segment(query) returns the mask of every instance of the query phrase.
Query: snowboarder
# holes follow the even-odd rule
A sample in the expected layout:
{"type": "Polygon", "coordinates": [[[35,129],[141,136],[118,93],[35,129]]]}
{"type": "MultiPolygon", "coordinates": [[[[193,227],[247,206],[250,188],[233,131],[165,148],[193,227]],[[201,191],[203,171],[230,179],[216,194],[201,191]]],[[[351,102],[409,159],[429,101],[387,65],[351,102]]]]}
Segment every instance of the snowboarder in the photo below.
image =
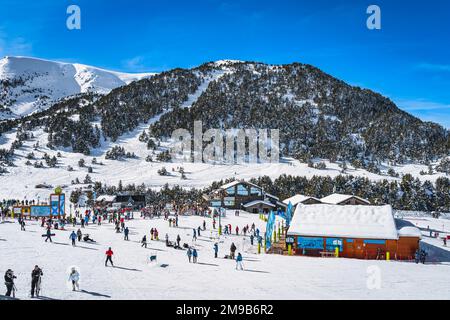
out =
{"type": "Polygon", "coordinates": [[[37,297],[39,297],[41,282],[41,278],[43,275],[43,273],[41,269],[36,265],[31,274],[32,281],[31,282],[31,298],[34,298],[35,295],[35,293],[37,297]]]}
{"type": "Polygon", "coordinates": [[[192,252],[191,248],[188,248],[187,252],[187,256],[188,256],[189,263],[191,263],[192,252]]]}
{"type": "Polygon", "coordinates": [[[8,269],[5,274],[4,278],[7,291],[5,295],[5,296],[10,297],[12,292],[13,297],[15,297],[15,291],[14,279],[18,278],[14,275],[14,272],[10,269],[8,269]]]}
{"type": "Polygon", "coordinates": [[[113,254],[114,254],[111,248],[111,246],[106,252],[106,254],[105,252],[107,259],[106,257],[105,266],[106,268],[108,261],[112,264],[110,265],[114,267],[112,259],[113,254]]]}
{"type": "Polygon", "coordinates": [[[192,252],[193,259],[193,263],[197,263],[198,253],[196,249],[194,248],[192,252]]]}
{"type": "Polygon", "coordinates": [[[144,235],[141,241],[141,245],[142,243],[141,247],[143,247],[147,248],[147,240],[146,235],[144,235]]]}
{"type": "Polygon", "coordinates": [[[218,258],[218,251],[219,247],[218,249],[218,243],[216,243],[215,242],[214,247],[215,258],[218,258]]]}
{"type": "Polygon", "coordinates": [[[235,252],[237,248],[234,243],[232,243],[230,249],[230,258],[233,259],[235,258],[235,252]]]}
{"type": "Polygon", "coordinates": [[[52,236],[50,227],[48,227],[46,233],[46,237],[45,241],[46,243],[49,239],[51,243],[52,241],[51,235],[52,236]]]}
{"type": "Polygon", "coordinates": [[[241,254],[242,253],[238,253],[237,257],[236,258],[236,270],[243,270],[243,266],[242,264],[243,258],[241,254]]]}
{"type": "Polygon", "coordinates": [[[128,236],[129,234],[129,230],[127,226],[124,231],[124,240],[128,240],[127,241],[129,240],[128,236]]]}
{"type": "Polygon", "coordinates": [[[78,271],[73,267],[69,276],[69,281],[73,282],[72,283],[72,291],[76,291],[76,289],[79,290],[79,280],[80,276],[78,271]]]}
{"type": "Polygon", "coordinates": [[[72,242],[72,246],[76,246],[77,233],[76,235],[75,231],[72,231],[71,235],[69,236],[69,240],[70,238],[72,242]]]}
{"type": "Polygon", "coordinates": [[[78,241],[80,242],[82,238],[82,233],[80,229],[78,229],[77,232],[78,241]]]}

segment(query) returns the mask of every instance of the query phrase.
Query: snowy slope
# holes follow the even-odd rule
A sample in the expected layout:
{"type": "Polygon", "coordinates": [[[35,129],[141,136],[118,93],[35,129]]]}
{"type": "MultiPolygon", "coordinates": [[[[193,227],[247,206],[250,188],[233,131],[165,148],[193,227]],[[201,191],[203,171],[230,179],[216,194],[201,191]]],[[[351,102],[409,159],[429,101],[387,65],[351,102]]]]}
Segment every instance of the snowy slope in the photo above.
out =
{"type": "MultiPolygon", "coordinates": [[[[45,243],[41,235],[45,231],[37,223],[27,221],[26,231],[22,232],[17,222],[9,221],[0,225],[0,272],[4,273],[9,267],[16,273],[17,298],[29,300],[30,272],[36,263],[43,269],[42,294],[44,299],[94,300],[101,299],[111,300],[122,299],[140,300],[151,299],[187,299],[192,300],[233,299],[268,300],[293,299],[450,299],[450,276],[448,263],[417,265],[413,263],[343,259],[328,259],[258,254],[256,246],[251,246],[249,237],[230,235],[217,239],[217,230],[212,229],[212,219],[194,216],[180,217],[179,228],[170,228],[165,219],[141,220],[136,212],[134,220],[126,223],[130,230],[130,241],[123,241],[123,234],[115,234],[113,225],[104,222],[102,226],[90,225],[81,230],[95,240],[97,244],[78,243],[76,247],[71,247],[69,237],[71,231],[79,229],[69,226],[67,231],[57,230],[53,243],[45,243]],[[198,264],[189,264],[185,251],[167,248],[164,243],[166,232],[171,242],[180,234],[182,244],[186,243],[195,247],[199,253],[198,264]],[[243,256],[244,271],[236,271],[234,261],[223,258],[228,252],[232,241],[243,256]],[[80,273],[80,292],[72,292],[68,280],[69,269],[75,265],[80,273]],[[104,266],[104,254],[108,247],[113,247],[115,268],[104,266]],[[202,232],[197,241],[192,242],[192,229],[201,225],[206,219],[206,231],[202,232]],[[150,228],[158,228],[161,241],[150,241],[150,228]],[[147,249],[141,247],[139,242],[146,233],[149,244],[147,249]],[[214,259],[213,246],[217,240],[219,245],[219,259],[214,259]],[[150,255],[157,255],[157,263],[146,263],[150,255]],[[376,275],[381,282],[379,287],[372,287],[376,275]]],[[[263,233],[266,225],[255,215],[242,213],[237,217],[229,211],[227,217],[222,220],[224,224],[231,224],[233,229],[238,225],[240,229],[254,222],[263,233]]]]}
{"type": "Polygon", "coordinates": [[[2,118],[9,118],[27,115],[37,111],[46,109],[53,102],[62,98],[82,93],[91,92],[102,94],[107,94],[113,89],[152,75],[153,74],[130,74],[115,72],[80,64],[72,64],[26,57],[6,57],[0,60],[0,105],[10,109],[10,112],[2,111],[2,118]]]}

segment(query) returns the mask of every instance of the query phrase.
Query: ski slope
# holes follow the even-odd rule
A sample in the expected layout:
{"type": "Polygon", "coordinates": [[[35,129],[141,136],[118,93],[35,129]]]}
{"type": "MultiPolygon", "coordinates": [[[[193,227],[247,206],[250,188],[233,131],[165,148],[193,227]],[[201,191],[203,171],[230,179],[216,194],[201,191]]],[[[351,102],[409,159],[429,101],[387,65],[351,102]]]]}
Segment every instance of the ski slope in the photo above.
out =
{"type": "MultiPolygon", "coordinates": [[[[27,222],[26,231],[20,231],[20,226],[10,221],[0,224],[0,270],[2,274],[10,267],[18,277],[16,282],[18,299],[29,299],[30,275],[32,269],[37,263],[43,270],[42,299],[69,299],[73,300],[120,299],[144,300],[149,299],[190,299],[197,300],[230,299],[270,300],[289,299],[450,299],[450,263],[436,263],[421,265],[407,262],[354,260],[350,259],[327,259],[258,254],[255,246],[251,246],[248,236],[222,236],[219,242],[219,259],[214,259],[213,246],[218,236],[212,228],[211,219],[206,218],[207,230],[201,234],[196,243],[192,242],[192,228],[202,225],[204,218],[195,216],[179,217],[179,228],[169,228],[168,222],[163,219],[143,220],[134,215],[136,219],[126,223],[130,230],[130,241],[123,241],[123,234],[116,234],[112,224],[90,225],[82,231],[98,242],[94,244],[79,243],[76,248],[70,245],[69,235],[73,228],[68,226],[67,231],[55,231],[54,243],[45,243],[41,235],[45,231],[34,222],[27,222]],[[179,233],[182,242],[196,247],[199,254],[199,264],[189,264],[185,251],[166,247],[163,241],[150,241],[147,249],[141,247],[140,241],[145,233],[150,240],[150,228],[158,228],[161,240],[168,234],[172,242],[179,233]],[[231,242],[235,243],[238,252],[243,254],[245,271],[235,271],[235,262],[221,258],[228,253],[231,242]],[[81,273],[80,292],[72,292],[68,280],[69,269],[75,265],[81,273]],[[115,268],[104,266],[104,254],[108,247],[113,247],[115,268]],[[374,271],[379,275],[380,288],[371,286],[374,271]],[[157,263],[148,263],[147,259],[153,254],[157,254],[157,263]]],[[[256,215],[242,213],[237,217],[229,211],[222,224],[231,224],[234,231],[236,224],[241,229],[247,224],[254,222],[262,232],[266,228],[256,215]]]]}

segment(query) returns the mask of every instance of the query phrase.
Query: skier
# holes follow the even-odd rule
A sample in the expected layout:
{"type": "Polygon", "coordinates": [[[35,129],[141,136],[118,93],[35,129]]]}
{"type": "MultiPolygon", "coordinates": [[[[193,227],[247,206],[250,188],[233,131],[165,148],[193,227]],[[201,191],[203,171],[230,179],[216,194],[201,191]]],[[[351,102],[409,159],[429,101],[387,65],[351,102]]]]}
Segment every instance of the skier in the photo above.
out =
{"type": "Polygon", "coordinates": [[[196,249],[194,248],[192,252],[193,259],[193,263],[197,263],[198,253],[196,249]]]}
{"type": "Polygon", "coordinates": [[[72,242],[72,246],[76,246],[77,233],[76,235],[75,231],[72,231],[71,235],[69,236],[69,240],[70,238],[72,242]]]}
{"type": "Polygon", "coordinates": [[[197,230],[197,233],[200,238],[201,235],[201,230],[200,225],[197,230]]]}
{"type": "Polygon", "coordinates": [[[424,250],[422,250],[420,254],[420,260],[422,264],[425,264],[426,260],[426,256],[428,255],[426,251],[424,250]]]}
{"type": "Polygon", "coordinates": [[[46,237],[45,241],[46,243],[49,239],[51,243],[52,241],[51,236],[51,232],[50,225],[47,229],[46,233],[46,237]]]}
{"type": "Polygon", "coordinates": [[[128,240],[127,241],[129,240],[128,236],[129,234],[129,230],[127,226],[124,231],[124,240],[128,240]]]}
{"type": "Polygon", "coordinates": [[[77,232],[78,241],[80,242],[82,238],[82,233],[80,229],[78,229],[77,232]]]}
{"type": "Polygon", "coordinates": [[[114,267],[112,259],[113,254],[114,254],[110,247],[106,252],[106,254],[105,252],[107,259],[106,257],[105,266],[106,268],[108,261],[112,264],[110,265],[114,267]]]}
{"type": "Polygon", "coordinates": [[[233,259],[235,258],[235,252],[237,248],[236,247],[234,243],[232,243],[230,249],[230,258],[233,259]]]}
{"type": "Polygon", "coordinates": [[[191,263],[192,252],[191,248],[188,248],[187,252],[187,256],[188,256],[189,263],[191,263]]]}
{"type": "Polygon", "coordinates": [[[215,242],[214,247],[215,258],[218,258],[218,251],[219,247],[218,249],[218,243],[216,243],[215,242]]]}
{"type": "Polygon", "coordinates": [[[26,231],[25,228],[25,221],[22,217],[21,221],[20,219],[21,231],[26,231]]]}
{"type": "Polygon", "coordinates": [[[242,260],[243,260],[241,253],[238,253],[237,257],[236,258],[236,269],[237,271],[239,267],[241,271],[242,270],[243,270],[242,260]]]}
{"type": "Polygon", "coordinates": [[[181,239],[179,233],[177,236],[176,242],[177,240],[177,247],[180,247],[180,243],[181,239]]]}
{"type": "Polygon", "coordinates": [[[142,243],[141,247],[144,247],[144,245],[146,249],[147,247],[147,240],[146,235],[144,235],[141,241],[141,245],[142,243]]]}
{"type": "Polygon", "coordinates": [[[41,282],[41,278],[43,275],[43,273],[41,269],[36,265],[31,274],[32,281],[31,282],[31,298],[34,298],[35,293],[38,298],[39,296],[41,282]]]}
{"type": "Polygon", "coordinates": [[[250,239],[251,244],[253,247],[254,243],[254,236],[255,235],[251,234],[250,239]]]}
{"type": "Polygon", "coordinates": [[[203,224],[203,231],[206,231],[206,222],[204,219],[203,224]]]}
{"type": "Polygon", "coordinates": [[[236,235],[239,235],[239,228],[237,225],[235,231],[236,229],[236,235]]]}
{"type": "Polygon", "coordinates": [[[169,244],[169,236],[166,232],[165,238],[166,242],[166,245],[168,248],[169,244]]]}
{"type": "Polygon", "coordinates": [[[5,274],[4,278],[7,291],[5,295],[5,296],[10,297],[12,292],[13,297],[15,297],[15,290],[14,279],[18,278],[14,275],[14,272],[10,269],[8,269],[5,274]]]}
{"type": "Polygon", "coordinates": [[[196,241],[197,239],[196,230],[194,227],[193,232],[193,239],[191,240],[196,241]]]}
{"type": "Polygon", "coordinates": [[[79,280],[80,276],[77,270],[73,267],[69,276],[69,281],[73,282],[72,283],[73,292],[74,291],[79,290],[79,280]]]}
{"type": "Polygon", "coordinates": [[[420,251],[418,248],[415,253],[415,262],[417,265],[420,261],[420,251]]]}

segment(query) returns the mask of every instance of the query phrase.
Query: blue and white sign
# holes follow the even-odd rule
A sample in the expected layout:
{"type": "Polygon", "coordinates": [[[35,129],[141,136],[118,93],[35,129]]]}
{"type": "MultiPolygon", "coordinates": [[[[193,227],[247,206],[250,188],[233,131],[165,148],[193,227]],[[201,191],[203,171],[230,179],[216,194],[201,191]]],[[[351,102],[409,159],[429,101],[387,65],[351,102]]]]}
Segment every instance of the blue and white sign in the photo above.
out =
{"type": "Polygon", "coordinates": [[[326,250],[329,251],[335,251],[335,248],[338,247],[340,252],[344,251],[343,250],[343,239],[333,238],[327,238],[326,241],[326,250]]]}
{"type": "Polygon", "coordinates": [[[65,215],[65,196],[64,194],[60,194],[59,197],[59,198],[60,212],[59,210],[61,216],[65,215]]]}
{"type": "Polygon", "coordinates": [[[50,206],[32,206],[31,205],[30,212],[31,217],[46,217],[50,216],[51,210],[50,206]]]}
{"type": "Polygon", "coordinates": [[[298,237],[298,248],[307,249],[312,249],[323,250],[324,248],[324,243],[323,238],[310,238],[298,237]]]}

